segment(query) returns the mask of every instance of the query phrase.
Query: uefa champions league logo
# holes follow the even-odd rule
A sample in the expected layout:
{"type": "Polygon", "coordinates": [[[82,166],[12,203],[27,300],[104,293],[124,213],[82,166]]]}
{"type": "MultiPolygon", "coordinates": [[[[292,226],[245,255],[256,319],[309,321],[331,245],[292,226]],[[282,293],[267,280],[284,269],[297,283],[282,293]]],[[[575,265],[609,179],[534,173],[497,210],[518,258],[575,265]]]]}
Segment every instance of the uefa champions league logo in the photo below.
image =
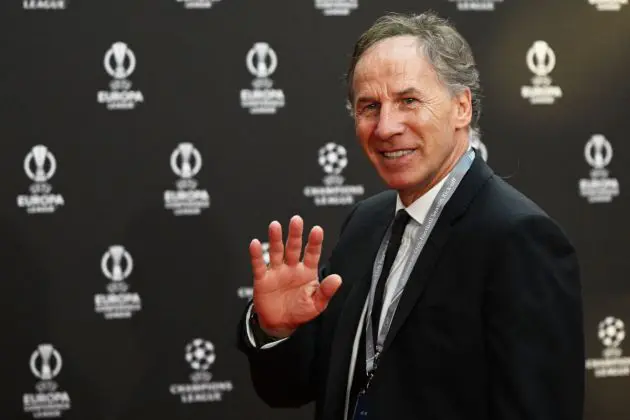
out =
{"type": "Polygon", "coordinates": [[[620,346],[624,340],[626,335],[624,322],[620,319],[610,316],[600,322],[598,328],[598,337],[602,343],[606,348],[603,353],[605,358],[616,357],[620,357],[622,353],[620,346]]]}
{"type": "Polygon", "coordinates": [[[215,364],[217,358],[214,344],[208,340],[200,338],[195,338],[186,344],[184,357],[189,366],[194,371],[190,376],[190,383],[182,384],[174,384],[170,386],[170,393],[179,397],[181,403],[185,404],[196,403],[206,403],[219,402],[224,398],[225,394],[233,390],[233,385],[231,381],[212,381],[213,376],[209,371],[211,367],[215,364]]]}
{"type": "Polygon", "coordinates": [[[622,319],[612,316],[608,316],[598,323],[597,333],[597,337],[604,347],[601,358],[586,359],[586,370],[592,370],[595,377],[599,379],[611,377],[621,377],[630,376],[630,358],[621,356],[623,355],[622,344],[626,338],[625,325],[622,319]]]}
{"type": "Polygon", "coordinates": [[[216,356],[213,344],[209,341],[198,338],[196,338],[186,345],[185,354],[185,358],[186,360],[194,371],[191,375],[191,382],[207,382],[211,380],[212,376],[208,371],[214,363],[216,359],[216,356]]]}
{"type": "Polygon", "coordinates": [[[303,192],[306,197],[313,198],[315,206],[340,206],[353,204],[356,196],[360,196],[364,194],[364,189],[363,185],[344,185],[345,179],[341,174],[349,164],[348,153],[344,146],[333,142],[328,142],[318,150],[318,163],[325,175],[322,180],[323,186],[305,186],[303,192]]]}
{"type": "Polygon", "coordinates": [[[341,174],[348,164],[347,153],[345,147],[334,143],[329,143],[319,149],[319,153],[318,162],[319,164],[327,175],[323,181],[325,185],[343,185],[344,179],[341,174]]]}

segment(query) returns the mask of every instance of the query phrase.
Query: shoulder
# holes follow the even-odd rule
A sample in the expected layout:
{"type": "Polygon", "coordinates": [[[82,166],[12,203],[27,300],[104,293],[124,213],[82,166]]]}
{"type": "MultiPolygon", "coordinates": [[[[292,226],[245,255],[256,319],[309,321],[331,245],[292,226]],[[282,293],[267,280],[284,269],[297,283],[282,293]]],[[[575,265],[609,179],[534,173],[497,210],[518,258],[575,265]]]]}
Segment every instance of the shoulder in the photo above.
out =
{"type": "Polygon", "coordinates": [[[550,245],[562,243],[572,248],[566,233],[558,222],[529,197],[498,176],[493,175],[476,197],[471,206],[471,215],[478,219],[482,229],[487,229],[488,235],[499,241],[499,246],[506,241],[510,241],[516,238],[527,238],[542,243],[546,242],[550,245]]]}

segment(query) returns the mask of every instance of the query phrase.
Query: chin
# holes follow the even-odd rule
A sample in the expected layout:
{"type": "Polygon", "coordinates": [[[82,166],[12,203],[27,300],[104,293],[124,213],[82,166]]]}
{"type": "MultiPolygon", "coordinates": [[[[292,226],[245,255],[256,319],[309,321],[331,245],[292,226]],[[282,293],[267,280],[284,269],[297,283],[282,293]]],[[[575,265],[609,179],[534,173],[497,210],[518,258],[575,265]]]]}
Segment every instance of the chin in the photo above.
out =
{"type": "Polygon", "coordinates": [[[400,175],[384,174],[382,178],[389,188],[394,189],[399,191],[406,190],[410,189],[419,184],[419,181],[416,180],[404,175],[400,175]]]}

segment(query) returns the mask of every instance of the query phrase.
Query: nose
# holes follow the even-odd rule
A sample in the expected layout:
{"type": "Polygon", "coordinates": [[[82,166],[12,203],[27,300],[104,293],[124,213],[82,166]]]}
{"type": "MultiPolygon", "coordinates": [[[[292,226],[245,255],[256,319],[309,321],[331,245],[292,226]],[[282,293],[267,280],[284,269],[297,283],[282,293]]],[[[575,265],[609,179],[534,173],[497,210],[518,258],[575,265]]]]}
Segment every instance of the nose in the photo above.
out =
{"type": "Polygon", "coordinates": [[[379,114],[378,124],[374,132],[374,134],[385,141],[398,134],[402,134],[404,127],[402,115],[395,108],[382,105],[379,114]]]}

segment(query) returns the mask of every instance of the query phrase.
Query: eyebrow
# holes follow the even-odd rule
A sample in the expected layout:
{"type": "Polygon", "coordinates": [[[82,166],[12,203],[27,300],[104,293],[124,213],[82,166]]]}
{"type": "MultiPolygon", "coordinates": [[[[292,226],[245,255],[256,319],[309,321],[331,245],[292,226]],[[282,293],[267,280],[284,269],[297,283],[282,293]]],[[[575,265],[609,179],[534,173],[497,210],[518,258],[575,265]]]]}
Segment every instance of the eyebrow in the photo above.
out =
{"type": "MultiPolygon", "coordinates": [[[[413,87],[409,87],[400,91],[395,92],[394,96],[397,97],[401,97],[406,96],[412,94],[416,94],[417,96],[420,92],[417,89],[413,87]]],[[[374,97],[368,96],[362,96],[357,98],[357,104],[362,103],[375,101],[374,97]]]]}
{"type": "Polygon", "coordinates": [[[412,87],[408,88],[407,88],[401,91],[396,92],[395,96],[399,97],[404,96],[411,94],[418,94],[420,93],[416,88],[412,87]]]}

